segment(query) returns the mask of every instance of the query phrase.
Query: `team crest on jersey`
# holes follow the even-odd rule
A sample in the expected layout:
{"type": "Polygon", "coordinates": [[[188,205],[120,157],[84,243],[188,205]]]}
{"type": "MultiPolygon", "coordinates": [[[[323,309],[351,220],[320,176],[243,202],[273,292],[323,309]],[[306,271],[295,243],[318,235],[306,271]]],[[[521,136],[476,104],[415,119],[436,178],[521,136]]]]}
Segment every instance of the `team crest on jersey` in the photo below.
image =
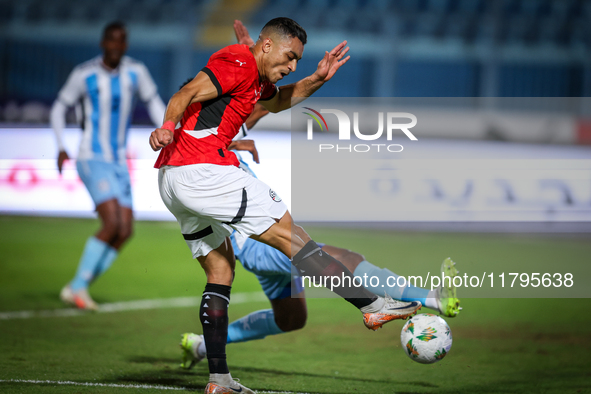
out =
{"type": "Polygon", "coordinates": [[[272,200],[276,202],[281,202],[282,200],[276,192],[275,192],[271,189],[269,189],[269,194],[272,200]]]}

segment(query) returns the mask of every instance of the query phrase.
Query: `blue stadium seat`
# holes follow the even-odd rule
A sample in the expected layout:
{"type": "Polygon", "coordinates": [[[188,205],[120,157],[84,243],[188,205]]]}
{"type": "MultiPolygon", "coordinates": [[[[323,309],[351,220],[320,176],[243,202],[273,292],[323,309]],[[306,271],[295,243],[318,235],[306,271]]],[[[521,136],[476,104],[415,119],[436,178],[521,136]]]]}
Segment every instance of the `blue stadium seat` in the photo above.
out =
{"type": "MultiPolygon", "coordinates": [[[[579,5],[577,0],[553,0],[551,4],[551,14],[555,16],[566,16],[571,15],[575,12],[579,5]]],[[[589,2],[585,0],[584,4],[589,2]]]]}
{"type": "Polygon", "coordinates": [[[0,2],[0,23],[5,24],[12,20],[14,11],[14,4],[8,1],[4,1],[0,2]]]}
{"type": "Polygon", "coordinates": [[[371,10],[366,7],[354,13],[351,18],[349,25],[354,26],[354,30],[362,33],[381,34],[383,33],[382,28],[384,24],[393,23],[395,17],[387,14],[383,15],[371,10]]]}
{"type": "Polygon", "coordinates": [[[399,0],[391,2],[391,7],[396,11],[404,13],[415,13],[420,12],[425,10],[426,6],[426,0],[399,0]]]}
{"type": "Polygon", "coordinates": [[[582,16],[574,19],[571,23],[572,31],[571,29],[570,45],[576,49],[584,49],[591,50],[591,28],[588,17],[582,16]]]}
{"type": "Polygon", "coordinates": [[[457,4],[451,7],[458,12],[464,14],[479,14],[487,12],[487,6],[486,8],[487,3],[483,0],[457,0],[457,4]]]}
{"type": "Polygon", "coordinates": [[[333,0],[332,4],[331,4],[330,8],[334,9],[338,9],[345,10],[349,12],[355,12],[359,7],[360,9],[360,2],[357,0],[333,0]]]}
{"type": "Polygon", "coordinates": [[[521,0],[521,13],[525,15],[529,15],[534,16],[538,15],[544,2],[543,0],[521,0]]]}
{"type": "Polygon", "coordinates": [[[450,12],[451,8],[451,1],[449,0],[427,0],[426,7],[426,8],[428,12],[439,13],[446,13],[450,12]]]}
{"type": "Polygon", "coordinates": [[[445,14],[440,13],[436,12],[426,12],[418,15],[416,22],[416,30],[417,36],[421,37],[434,38],[442,38],[445,27],[445,14]]]}
{"type": "Polygon", "coordinates": [[[446,19],[446,25],[444,34],[446,38],[461,40],[465,42],[471,42],[475,40],[477,35],[477,18],[473,16],[467,15],[453,14],[455,15],[449,15],[446,19]]]}
{"type": "Polygon", "coordinates": [[[379,13],[387,11],[390,7],[391,3],[389,0],[366,0],[366,1],[363,7],[371,12],[374,12],[379,13]]]}
{"type": "MultiPolygon", "coordinates": [[[[348,23],[352,14],[347,10],[338,8],[327,12],[317,13],[312,13],[308,11],[304,12],[311,24],[314,24],[318,28],[336,31],[341,30],[345,30],[349,28],[353,28],[356,26],[348,24],[348,23]]],[[[353,14],[354,24],[360,16],[353,14]]]]}

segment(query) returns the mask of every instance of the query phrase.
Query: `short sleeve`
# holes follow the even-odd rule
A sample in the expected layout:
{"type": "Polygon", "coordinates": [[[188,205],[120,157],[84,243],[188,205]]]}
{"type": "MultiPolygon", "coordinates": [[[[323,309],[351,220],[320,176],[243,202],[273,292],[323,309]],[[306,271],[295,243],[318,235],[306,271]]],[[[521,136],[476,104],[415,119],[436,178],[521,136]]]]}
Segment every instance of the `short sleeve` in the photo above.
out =
{"type": "Polygon", "coordinates": [[[201,70],[209,76],[218,91],[218,95],[230,93],[235,93],[241,90],[247,89],[252,83],[253,75],[258,75],[256,69],[256,65],[253,58],[247,56],[243,53],[236,53],[226,52],[221,54],[215,54],[210,59],[205,68],[201,70]]]}
{"type": "Polygon", "coordinates": [[[137,63],[136,68],[138,80],[138,95],[140,99],[144,102],[150,101],[153,97],[157,95],[157,87],[150,74],[146,66],[142,63],[137,63]]]}
{"type": "Polygon", "coordinates": [[[58,100],[67,106],[71,106],[75,104],[83,94],[85,90],[85,86],[82,73],[78,68],[75,68],[70,74],[66,82],[58,94],[58,100]]]}
{"type": "Polygon", "coordinates": [[[262,87],[261,96],[262,97],[258,100],[261,101],[265,101],[273,99],[278,92],[279,88],[275,85],[271,83],[267,82],[265,82],[262,87]]]}

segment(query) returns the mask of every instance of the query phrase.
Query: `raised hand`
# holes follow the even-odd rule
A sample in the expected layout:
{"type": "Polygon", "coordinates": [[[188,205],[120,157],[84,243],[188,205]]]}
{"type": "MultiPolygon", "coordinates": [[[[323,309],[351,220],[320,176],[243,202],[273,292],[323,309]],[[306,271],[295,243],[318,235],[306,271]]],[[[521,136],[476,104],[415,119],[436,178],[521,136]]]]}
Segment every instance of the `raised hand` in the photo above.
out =
{"type": "Polygon", "coordinates": [[[238,42],[240,44],[244,44],[250,47],[250,46],[254,45],[254,41],[250,36],[247,29],[242,23],[240,20],[235,20],[233,25],[235,34],[238,42]]]}
{"type": "Polygon", "coordinates": [[[330,52],[326,51],[325,55],[318,65],[317,69],[315,73],[317,78],[322,81],[326,82],[331,79],[339,68],[347,62],[350,58],[350,55],[344,58],[345,54],[349,51],[349,47],[346,47],[347,41],[343,41],[332,50],[330,52]]]}

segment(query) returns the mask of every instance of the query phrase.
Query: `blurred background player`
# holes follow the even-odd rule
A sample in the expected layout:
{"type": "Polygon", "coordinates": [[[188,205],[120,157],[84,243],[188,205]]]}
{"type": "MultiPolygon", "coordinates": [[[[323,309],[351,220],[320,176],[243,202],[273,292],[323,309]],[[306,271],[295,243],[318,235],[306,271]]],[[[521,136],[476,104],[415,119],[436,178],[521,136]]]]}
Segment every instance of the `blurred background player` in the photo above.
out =
{"type": "MultiPolygon", "coordinates": [[[[299,273],[284,254],[272,247],[250,238],[240,248],[233,233],[231,239],[235,255],[246,270],[255,274],[264,292],[271,304],[272,308],[251,313],[229,324],[228,330],[227,343],[245,342],[304,328],[307,318],[307,308],[302,280],[299,273]]],[[[384,291],[394,299],[408,302],[417,301],[447,317],[455,317],[461,310],[457,293],[452,281],[445,281],[444,285],[432,290],[416,287],[401,281],[406,286],[367,286],[366,288],[377,295],[383,295],[384,291]]],[[[334,246],[320,244],[323,250],[342,263],[357,277],[364,278],[378,277],[380,284],[394,283],[391,278],[397,279],[398,275],[386,268],[380,268],[367,261],[364,256],[356,252],[334,246]]],[[[206,347],[202,335],[191,333],[184,333],[180,345],[183,352],[181,367],[189,369],[206,357],[206,347]]],[[[441,265],[440,272],[452,278],[458,273],[452,260],[448,258],[441,265]]],[[[240,168],[251,175],[257,177],[246,162],[236,153],[240,161],[240,168]]],[[[367,278],[364,283],[369,283],[367,278]]]]}
{"type": "Polygon", "coordinates": [[[74,68],[53,105],[50,117],[51,125],[56,135],[59,150],[58,169],[61,174],[64,162],[69,159],[62,138],[67,108],[82,101],[83,113],[83,133],[76,164],[78,173],[94,201],[102,227],[87,241],[74,278],[61,290],[60,297],[63,302],[81,309],[97,310],[98,306],[88,294],[88,286],[107,270],[116,258],[122,246],[132,234],[133,220],[130,178],[126,161],[126,139],[136,96],[145,103],[152,121],[158,125],[163,119],[165,108],[150,74],[144,64],[124,55],[127,49],[127,35],[125,25],[120,22],[112,22],[104,28],[101,42],[102,54],[74,68]]]}

